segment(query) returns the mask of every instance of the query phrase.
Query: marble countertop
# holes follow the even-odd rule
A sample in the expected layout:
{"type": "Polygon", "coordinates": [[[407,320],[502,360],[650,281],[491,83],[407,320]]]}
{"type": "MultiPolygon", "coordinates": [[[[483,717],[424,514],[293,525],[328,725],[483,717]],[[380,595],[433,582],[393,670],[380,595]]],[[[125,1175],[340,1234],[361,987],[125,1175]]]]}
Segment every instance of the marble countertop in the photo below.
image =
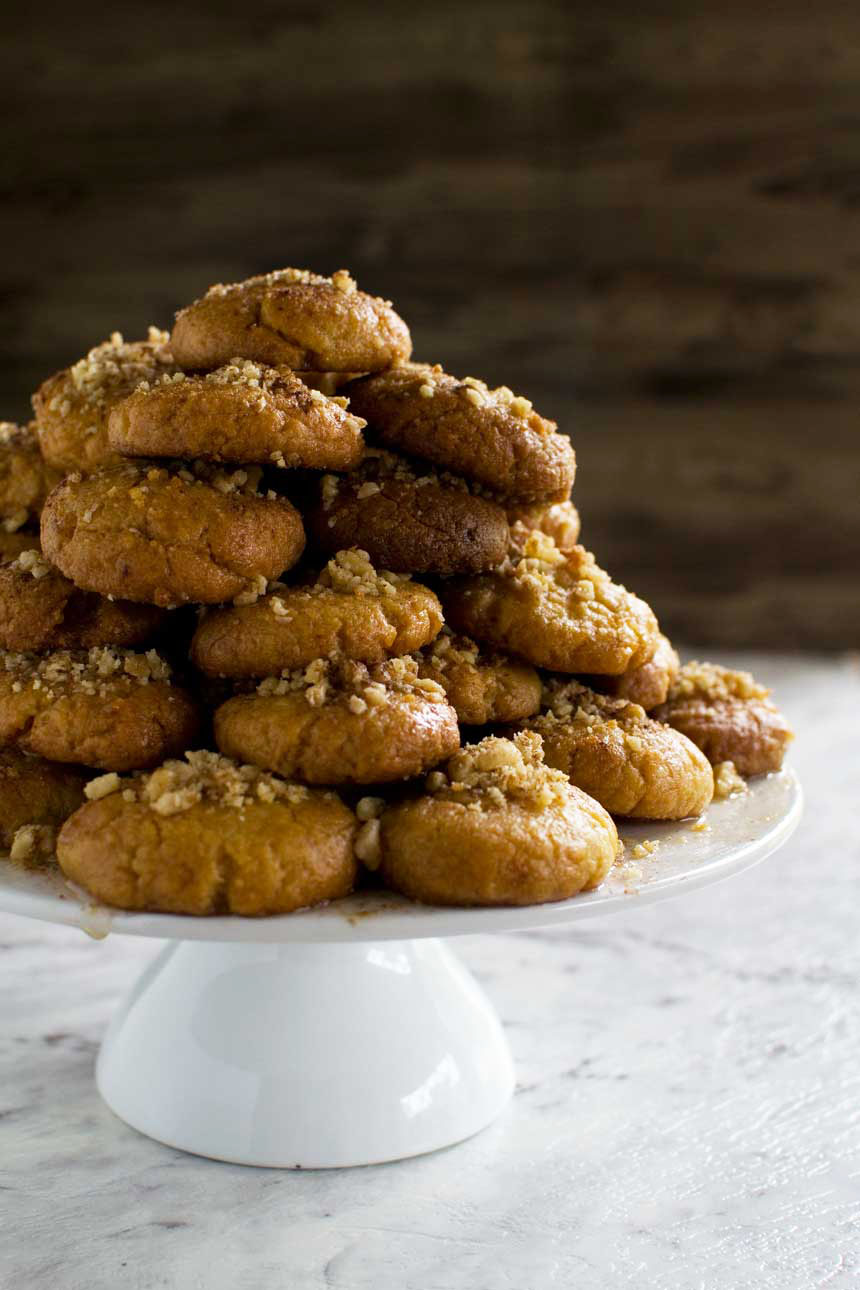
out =
{"type": "Polygon", "coordinates": [[[102,1106],[93,1083],[94,1056],[112,1007],[159,945],[115,936],[97,944],[75,931],[0,915],[0,1285],[5,1290],[232,1290],[541,1290],[545,1287],[610,1290],[843,1290],[860,1280],[860,1089],[857,919],[860,669],[859,661],[738,656],[772,686],[799,733],[792,760],[807,790],[807,813],[798,833],[778,856],[722,885],[574,929],[463,939],[456,946],[494,1000],[505,1022],[518,1066],[518,1093],[505,1115],[480,1136],[451,1149],[398,1164],[326,1173],[256,1170],[193,1158],[138,1136],[102,1106]]]}

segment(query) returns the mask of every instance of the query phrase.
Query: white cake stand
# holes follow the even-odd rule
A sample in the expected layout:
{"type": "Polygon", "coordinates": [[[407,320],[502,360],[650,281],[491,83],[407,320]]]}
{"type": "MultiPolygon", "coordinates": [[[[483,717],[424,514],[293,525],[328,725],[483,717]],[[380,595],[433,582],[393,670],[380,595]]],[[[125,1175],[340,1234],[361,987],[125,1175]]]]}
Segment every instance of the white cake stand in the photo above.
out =
{"type": "Polygon", "coordinates": [[[203,918],[111,912],[91,907],[61,880],[0,864],[0,910],[79,927],[95,936],[117,933],[168,939],[169,943],[144,973],[112,1020],[97,1063],[97,1085],[108,1106],[129,1125],[162,1142],[206,1157],[259,1166],[310,1168],[376,1163],[416,1155],[465,1139],[489,1124],[506,1105],[515,1083],[511,1058],[498,1017],[483,992],[440,937],[572,924],[694,889],[741,871],[774,851],[793,833],[802,812],[801,790],[792,772],[784,772],[755,781],[749,793],[711,806],[705,830],[682,824],[622,826],[627,856],[599,890],[562,903],[517,909],[446,909],[414,905],[388,893],[365,893],[314,911],[268,919],[203,918]],[[630,857],[638,840],[659,839],[658,851],[640,860],[630,857]]]}

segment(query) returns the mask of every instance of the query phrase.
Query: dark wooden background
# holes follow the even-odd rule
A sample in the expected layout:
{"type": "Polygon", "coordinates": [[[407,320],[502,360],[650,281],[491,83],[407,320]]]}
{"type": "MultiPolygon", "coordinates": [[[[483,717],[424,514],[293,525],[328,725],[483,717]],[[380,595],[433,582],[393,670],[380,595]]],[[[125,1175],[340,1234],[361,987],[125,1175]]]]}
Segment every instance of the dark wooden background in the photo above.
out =
{"type": "Polygon", "coordinates": [[[412,327],[418,355],[526,392],[572,436],[581,462],[576,492],[587,539],[605,565],[652,601],[669,631],[690,641],[737,645],[852,647],[860,644],[860,223],[860,10],[856,3],[614,0],[601,4],[481,0],[422,4],[215,2],[31,9],[3,39],[2,362],[2,417],[26,416],[28,393],[41,378],[117,328],[133,337],[152,320],[168,327],[174,310],[210,283],[289,263],[330,270],[346,264],[373,291],[392,296],[412,327]]]}

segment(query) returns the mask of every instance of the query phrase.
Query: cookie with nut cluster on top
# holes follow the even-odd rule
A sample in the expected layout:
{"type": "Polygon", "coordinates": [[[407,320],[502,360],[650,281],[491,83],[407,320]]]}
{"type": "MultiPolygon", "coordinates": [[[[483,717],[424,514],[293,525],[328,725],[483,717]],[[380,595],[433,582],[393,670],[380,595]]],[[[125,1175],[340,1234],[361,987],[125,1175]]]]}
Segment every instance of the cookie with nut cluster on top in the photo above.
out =
{"type": "Polygon", "coordinates": [[[332,792],[309,789],[250,766],[240,765],[209,751],[189,752],[183,761],[168,761],[150,773],[123,779],[115,774],[100,777],[87,786],[88,801],[64,823],[57,841],[57,858],[63,872],[100,902],[118,908],[200,916],[227,914],[258,916],[284,914],[349,894],[357,871],[353,848],[357,824],[354,813],[332,792]]]}
{"type": "Polygon", "coordinates": [[[0,649],[45,651],[57,649],[87,649],[99,645],[134,647],[149,641],[165,620],[165,612],[154,606],[110,599],[90,592],[81,591],[35,549],[26,549],[15,559],[0,566],[0,649]]]}
{"type": "Polygon", "coordinates": [[[650,659],[614,677],[604,677],[582,678],[584,683],[599,691],[637,704],[649,712],[664,702],[667,698],[671,687],[677,678],[680,666],[679,656],[666,636],[661,633],[654,652],[650,659]]]}
{"type": "Polygon", "coordinates": [[[592,554],[579,545],[563,553],[547,535],[515,523],[511,531],[511,542],[505,562],[489,573],[451,579],[440,588],[446,621],[455,629],[499,650],[519,655],[536,666],[567,673],[620,674],[652,657],[660,631],[651,607],[611,579],[596,563],[592,554]]]}
{"type": "Polygon", "coordinates": [[[210,604],[233,600],[253,600],[265,590],[267,584],[296,562],[304,549],[304,531],[299,514],[289,502],[270,491],[260,492],[260,467],[230,470],[202,462],[162,464],[128,461],[119,466],[102,468],[88,476],[70,475],[51,493],[43,513],[41,535],[44,555],[81,589],[169,608],[187,603],[210,604]]]}
{"type": "Polygon", "coordinates": [[[541,679],[535,668],[521,660],[481,646],[469,637],[456,634],[444,626],[439,636],[416,655],[420,675],[441,685],[461,724],[478,726],[496,722],[512,722],[531,716],[539,710],[542,691],[541,679]]]}
{"type": "Polygon", "coordinates": [[[245,359],[237,359],[213,371],[201,375],[166,374],[154,382],[142,382],[133,393],[112,408],[109,419],[109,440],[113,450],[125,457],[172,457],[213,461],[338,470],[349,470],[361,461],[363,452],[362,419],[349,414],[345,397],[329,397],[305,384],[287,368],[268,367],[245,359]]]}
{"type": "Polygon", "coordinates": [[[769,698],[770,691],[745,671],[736,671],[708,662],[691,661],[683,666],[670,688],[668,699],[651,714],[681,732],[699,747],[716,769],[730,762],[740,775],[753,776],[779,770],[793,734],[788,722],[769,698]]]}
{"type": "Polygon", "coordinates": [[[538,530],[552,538],[559,550],[565,553],[578,544],[581,528],[579,512],[573,503],[569,499],[559,502],[512,506],[506,507],[509,525],[520,524],[529,530],[538,530]]]}
{"type": "Polygon", "coordinates": [[[386,884],[412,899],[429,904],[470,906],[527,905],[563,900],[598,885],[619,853],[618,835],[610,816],[596,801],[570,784],[563,773],[544,764],[539,736],[525,731],[512,740],[492,737],[460,749],[443,769],[429,773],[423,793],[392,805],[364,824],[357,840],[357,852],[371,868],[377,868],[386,884]]]}
{"type": "Polygon", "coordinates": [[[504,510],[497,503],[474,494],[462,479],[386,451],[369,448],[360,466],[346,476],[326,475],[315,485],[316,499],[302,508],[308,529],[317,546],[327,553],[354,546],[366,550],[375,565],[398,572],[445,574],[477,572],[490,568],[503,560],[510,532],[504,510]]]}
{"type": "Polygon", "coordinates": [[[443,622],[439,598],[429,589],[406,576],[374,568],[365,551],[347,549],[332,558],[314,581],[294,586],[276,584],[253,605],[211,610],[202,616],[191,645],[191,660],[202,673],[214,677],[268,677],[286,670],[306,667],[315,660],[335,654],[372,665],[390,657],[413,652],[437,636],[443,622]]]}
{"type": "Polygon", "coordinates": [[[254,694],[240,694],[230,699],[216,711],[214,721],[216,743],[224,754],[310,784],[368,784],[398,781],[421,774],[452,753],[460,744],[457,716],[440,685],[419,675],[418,665],[412,658],[395,658],[370,668],[355,661],[318,659],[307,668],[264,679],[254,694]]]}
{"type": "Polygon", "coordinates": [[[540,416],[529,401],[504,386],[493,390],[472,376],[460,381],[437,366],[406,363],[348,386],[351,408],[368,421],[368,437],[393,450],[409,454],[478,483],[507,501],[528,503],[566,500],[574,480],[576,459],[571,442],[557,431],[556,424],[540,416]]]}
{"type": "Polygon", "coordinates": [[[53,855],[56,829],[84,800],[84,788],[89,775],[75,767],[60,764],[10,748],[0,750],[0,849],[7,851],[12,862],[25,867],[36,867],[48,861],[53,855]]]}
{"type": "Polygon", "coordinates": [[[89,651],[59,651],[43,654],[0,652],[0,747],[13,747],[55,761],[118,771],[145,768],[190,746],[200,725],[197,705],[183,688],[172,683],[170,666],[154,651],[140,653],[97,646],[89,651]]]}
{"type": "Polygon", "coordinates": [[[546,763],[563,771],[573,784],[596,799],[610,814],[638,819],[677,820],[700,814],[713,798],[714,784],[710,763],[695,745],[681,733],[648,717],[643,708],[626,700],[603,696],[574,680],[556,677],[545,682],[542,714],[524,721],[520,727],[537,732],[542,738],[546,763]]]}
{"type": "Polygon", "coordinates": [[[27,526],[37,525],[45,499],[60,478],[60,474],[43,460],[34,426],[0,421],[0,539],[5,542],[5,551],[14,548],[17,535],[27,526]]]}
{"type": "Polygon", "coordinates": [[[116,332],[69,368],[61,370],[43,383],[32,397],[41,449],[46,462],[63,473],[75,471],[87,472],[104,465],[117,463],[120,455],[109,444],[108,421],[112,407],[129,395],[143,382],[152,383],[179,370],[170,351],[167,333],[150,326],[147,340],[126,342],[121,333],[116,332]]]}
{"type": "Polygon", "coordinates": [[[361,292],[347,270],[339,270],[329,278],[303,269],[285,268],[234,283],[213,285],[202,298],[178,312],[170,340],[177,361],[186,369],[211,369],[230,362],[237,355],[258,363],[326,373],[378,371],[411,355],[411,340],[408,328],[389,301],[361,292]]]}

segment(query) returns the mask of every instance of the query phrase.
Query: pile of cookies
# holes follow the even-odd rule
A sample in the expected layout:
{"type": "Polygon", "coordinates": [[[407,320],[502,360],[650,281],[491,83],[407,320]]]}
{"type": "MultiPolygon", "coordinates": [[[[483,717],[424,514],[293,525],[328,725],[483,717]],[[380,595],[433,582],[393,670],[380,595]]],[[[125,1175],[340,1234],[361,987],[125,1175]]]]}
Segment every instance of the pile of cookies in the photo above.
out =
{"type": "Polygon", "coordinates": [[[410,331],[389,302],[363,293],[345,270],[328,277],[288,268],[210,291],[178,314],[172,331],[129,343],[116,333],[34,394],[35,423],[0,429],[0,843],[17,864],[54,864],[99,902],[131,910],[258,915],[285,913],[380,883],[416,900],[444,904],[524,904],[561,900],[599,883],[620,854],[614,817],[668,821],[698,816],[711,800],[780,765],[791,732],[752,677],[707,664],[681,665],[648,605],[611,579],[579,541],[579,515],[570,499],[576,463],[571,442],[524,397],[411,360],[410,331]]]}

